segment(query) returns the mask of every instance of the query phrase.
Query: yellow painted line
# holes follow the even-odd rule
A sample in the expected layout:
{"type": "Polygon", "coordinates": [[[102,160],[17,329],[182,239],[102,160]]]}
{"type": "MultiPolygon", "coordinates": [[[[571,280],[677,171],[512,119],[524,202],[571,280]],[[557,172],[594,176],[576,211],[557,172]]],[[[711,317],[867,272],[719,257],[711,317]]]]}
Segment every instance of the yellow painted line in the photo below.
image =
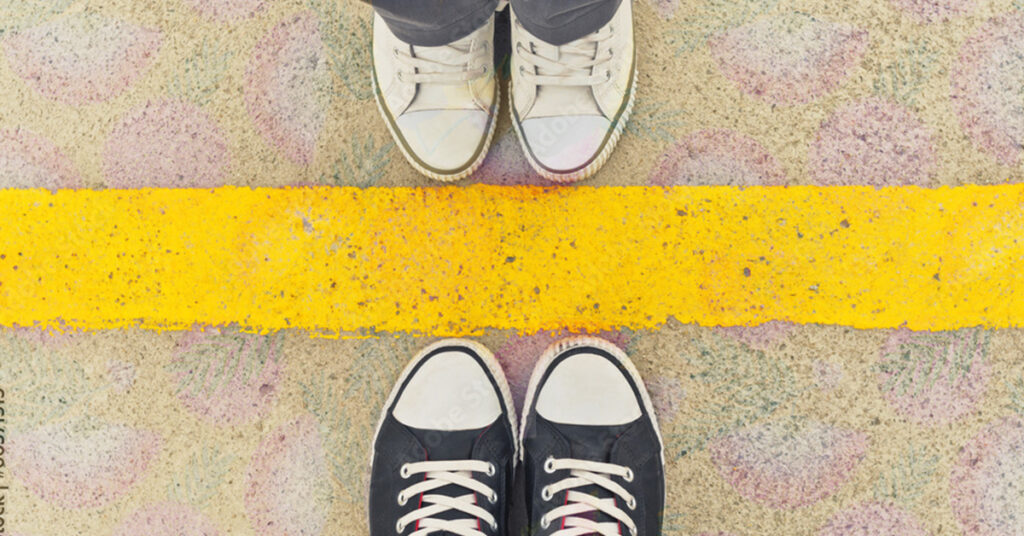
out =
{"type": "Polygon", "coordinates": [[[236,323],[248,329],[306,328],[320,333],[410,332],[451,335],[478,333],[488,328],[509,328],[527,332],[564,326],[572,329],[653,328],[670,318],[707,325],[754,324],[773,319],[872,328],[950,329],[967,326],[1024,326],[1024,185],[930,189],[840,187],[688,188],[620,187],[544,189],[529,187],[219,189],[212,190],[0,191],[0,324],[92,329],[137,326],[156,329],[236,323]]]}

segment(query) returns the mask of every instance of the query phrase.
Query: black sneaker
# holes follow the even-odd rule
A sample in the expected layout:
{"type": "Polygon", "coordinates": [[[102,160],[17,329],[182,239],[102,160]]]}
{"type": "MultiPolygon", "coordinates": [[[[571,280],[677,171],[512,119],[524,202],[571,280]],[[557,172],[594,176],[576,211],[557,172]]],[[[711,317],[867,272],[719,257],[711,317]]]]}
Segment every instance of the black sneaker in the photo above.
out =
{"type": "Polygon", "coordinates": [[[663,446],[650,398],[636,369],[621,349],[601,339],[578,337],[557,342],[544,353],[533,372],[525,403],[521,436],[526,484],[530,536],[581,536],[589,533],[607,536],[660,536],[665,495],[663,446]]]}
{"type": "Polygon", "coordinates": [[[374,442],[368,503],[370,536],[425,535],[506,536],[509,498],[517,455],[514,409],[508,386],[497,361],[487,349],[474,342],[462,340],[442,340],[421,351],[404,370],[385,405],[374,442]]]}

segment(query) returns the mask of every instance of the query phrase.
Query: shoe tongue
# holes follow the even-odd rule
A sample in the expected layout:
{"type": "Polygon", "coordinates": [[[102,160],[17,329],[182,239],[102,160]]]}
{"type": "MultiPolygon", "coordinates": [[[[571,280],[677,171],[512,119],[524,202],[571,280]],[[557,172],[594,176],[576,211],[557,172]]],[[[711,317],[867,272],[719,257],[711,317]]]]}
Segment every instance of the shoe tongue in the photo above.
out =
{"type": "Polygon", "coordinates": [[[560,424],[554,424],[560,434],[570,445],[570,457],[577,459],[606,463],[610,461],[611,450],[619,436],[629,427],[631,423],[615,426],[595,426],[560,424]]]}
{"type": "MultiPolygon", "coordinates": [[[[535,54],[542,57],[560,64],[574,60],[592,60],[597,55],[597,43],[592,43],[592,52],[588,48],[588,53],[578,53],[569,49],[567,45],[561,47],[538,41],[533,41],[533,49],[535,54]]],[[[561,75],[567,74],[560,69],[546,68],[542,66],[538,66],[538,74],[545,75],[561,75]]],[[[575,47],[575,43],[571,44],[575,47]]]]}
{"type": "MultiPolygon", "coordinates": [[[[618,437],[629,428],[630,424],[615,426],[588,426],[557,424],[557,429],[562,436],[570,445],[570,458],[605,463],[610,463],[611,452],[618,437]]],[[[613,499],[619,508],[625,510],[624,504],[621,498],[600,486],[593,485],[573,489],[573,491],[589,494],[600,499],[613,499]]],[[[574,516],[600,523],[617,523],[617,520],[599,511],[594,511],[574,516]]],[[[563,502],[565,496],[563,492],[563,502]]]]}
{"type": "MultiPolygon", "coordinates": [[[[453,103],[461,103],[472,102],[472,96],[468,84],[451,85],[447,84],[418,84],[416,95],[406,111],[414,111],[441,110],[462,109],[462,106],[457,106],[453,103]]],[[[446,67],[438,66],[434,72],[460,72],[465,69],[471,44],[471,38],[467,37],[450,45],[438,47],[413,47],[413,53],[416,57],[458,66],[456,67],[446,67]]]]}
{"type": "Polygon", "coordinates": [[[470,51],[472,43],[471,39],[467,38],[448,45],[433,47],[413,46],[413,54],[415,57],[440,63],[435,68],[423,72],[459,72],[465,69],[469,59],[468,55],[470,51]]]}
{"type": "MultiPolygon", "coordinates": [[[[569,115],[602,115],[594,97],[592,88],[588,86],[561,86],[545,85],[538,87],[537,99],[526,118],[536,118],[569,115]]],[[[597,46],[595,42],[593,55],[586,56],[565,51],[563,47],[559,47],[545,43],[534,41],[534,51],[537,55],[553,61],[560,62],[570,59],[593,59],[597,52],[597,46]]],[[[564,75],[562,71],[538,66],[536,72],[540,75],[564,75]]],[[[563,134],[570,135],[571,131],[563,134]]]]}
{"type": "MultiPolygon", "coordinates": [[[[424,430],[408,427],[409,431],[413,434],[425,449],[428,461],[453,460],[463,460],[472,459],[473,450],[478,440],[488,427],[472,430],[439,432],[434,430],[424,430]]],[[[457,497],[471,493],[473,491],[454,485],[447,485],[428,493],[453,497],[457,497]]],[[[449,510],[431,517],[445,520],[468,519],[472,517],[457,510],[449,510]]],[[[438,536],[458,536],[448,532],[438,532],[438,536]]],[[[487,505],[486,500],[478,495],[477,503],[487,505]]],[[[467,472],[465,476],[473,476],[467,472]]],[[[417,497],[412,501],[419,501],[417,497]]]]}
{"type": "Polygon", "coordinates": [[[450,460],[462,460],[471,459],[474,446],[481,435],[488,427],[476,429],[455,431],[443,431],[419,429],[408,427],[409,431],[413,434],[424,448],[427,455],[426,459],[431,461],[450,460]]]}

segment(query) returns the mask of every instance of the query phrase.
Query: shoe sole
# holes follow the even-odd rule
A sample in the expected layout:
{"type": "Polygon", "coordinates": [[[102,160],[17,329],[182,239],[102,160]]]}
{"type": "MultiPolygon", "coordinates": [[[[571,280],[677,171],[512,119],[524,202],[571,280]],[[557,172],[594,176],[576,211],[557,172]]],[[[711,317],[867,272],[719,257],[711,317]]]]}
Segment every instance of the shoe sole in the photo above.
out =
{"type": "MultiPolygon", "coordinates": [[[[372,475],[373,462],[375,458],[375,446],[381,428],[401,388],[418,364],[427,356],[440,347],[449,346],[462,346],[471,349],[481,358],[498,387],[505,405],[512,435],[513,443],[513,472],[518,465],[518,461],[521,455],[519,451],[520,443],[514,403],[503,369],[491,351],[481,344],[474,341],[453,338],[438,341],[426,347],[416,354],[403,370],[396,381],[382,410],[376,426],[371,445],[369,462],[368,475],[372,475]]],[[[366,485],[366,511],[368,516],[373,515],[370,511],[370,477],[366,485]]]]}
{"type": "Polygon", "coordinates": [[[423,166],[413,154],[406,149],[406,144],[402,142],[403,138],[398,131],[385,107],[381,93],[377,84],[375,71],[371,79],[377,108],[396,144],[408,163],[421,174],[431,179],[443,182],[454,182],[472,175],[481,167],[489,151],[496,128],[501,92],[499,80],[495,80],[495,91],[494,104],[490,112],[489,125],[485,140],[480,153],[468,168],[449,174],[439,173],[423,166]]]}
{"type": "Polygon", "coordinates": [[[585,168],[566,173],[555,172],[545,167],[533,156],[521,127],[520,122],[515,116],[514,91],[509,90],[509,109],[513,111],[513,124],[521,146],[526,157],[531,166],[536,172],[549,181],[566,184],[577,182],[589,178],[598,172],[608,160],[615,149],[633,109],[638,81],[638,70],[635,66],[629,93],[629,97],[624,110],[619,115],[615,128],[599,154],[585,168]]]}
{"type": "MultiPolygon", "coordinates": [[[[663,477],[665,473],[665,466],[664,443],[654,408],[644,382],[632,361],[625,352],[613,344],[600,338],[585,336],[578,336],[562,339],[555,342],[545,350],[532,372],[521,417],[521,427],[519,431],[519,439],[520,443],[518,447],[521,463],[525,458],[524,435],[528,417],[532,409],[537,387],[539,383],[555,358],[569,350],[584,347],[593,347],[604,351],[616,358],[630,376],[637,387],[646,411],[650,417],[659,443],[659,452],[663,477]]],[[[663,484],[663,510],[667,500],[667,486],[663,484]]]]}

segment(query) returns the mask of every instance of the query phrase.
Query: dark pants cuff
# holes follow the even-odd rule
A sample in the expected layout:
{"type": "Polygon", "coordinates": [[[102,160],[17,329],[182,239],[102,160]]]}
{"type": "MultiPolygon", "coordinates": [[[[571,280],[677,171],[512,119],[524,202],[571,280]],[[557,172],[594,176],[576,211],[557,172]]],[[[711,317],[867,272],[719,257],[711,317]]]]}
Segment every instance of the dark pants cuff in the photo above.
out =
{"type": "MultiPolygon", "coordinates": [[[[392,32],[403,41],[416,46],[441,46],[463,38],[484,25],[490,18],[499,0],[368,0],[384,20],[392,32]]],[[[581,38],[598,30],[609,22],[623,0],[511,0],[511,6],[519,20],[530,33],[551,44],[562,45],[581,38]]]]}
{"type": "Polygon", "coordinates": [[[442,46],[458,40],[481,28],[492,16],[499,0],[372,0],[371,3],[393,33],[402,41],[417,46],[442,46]]]}

